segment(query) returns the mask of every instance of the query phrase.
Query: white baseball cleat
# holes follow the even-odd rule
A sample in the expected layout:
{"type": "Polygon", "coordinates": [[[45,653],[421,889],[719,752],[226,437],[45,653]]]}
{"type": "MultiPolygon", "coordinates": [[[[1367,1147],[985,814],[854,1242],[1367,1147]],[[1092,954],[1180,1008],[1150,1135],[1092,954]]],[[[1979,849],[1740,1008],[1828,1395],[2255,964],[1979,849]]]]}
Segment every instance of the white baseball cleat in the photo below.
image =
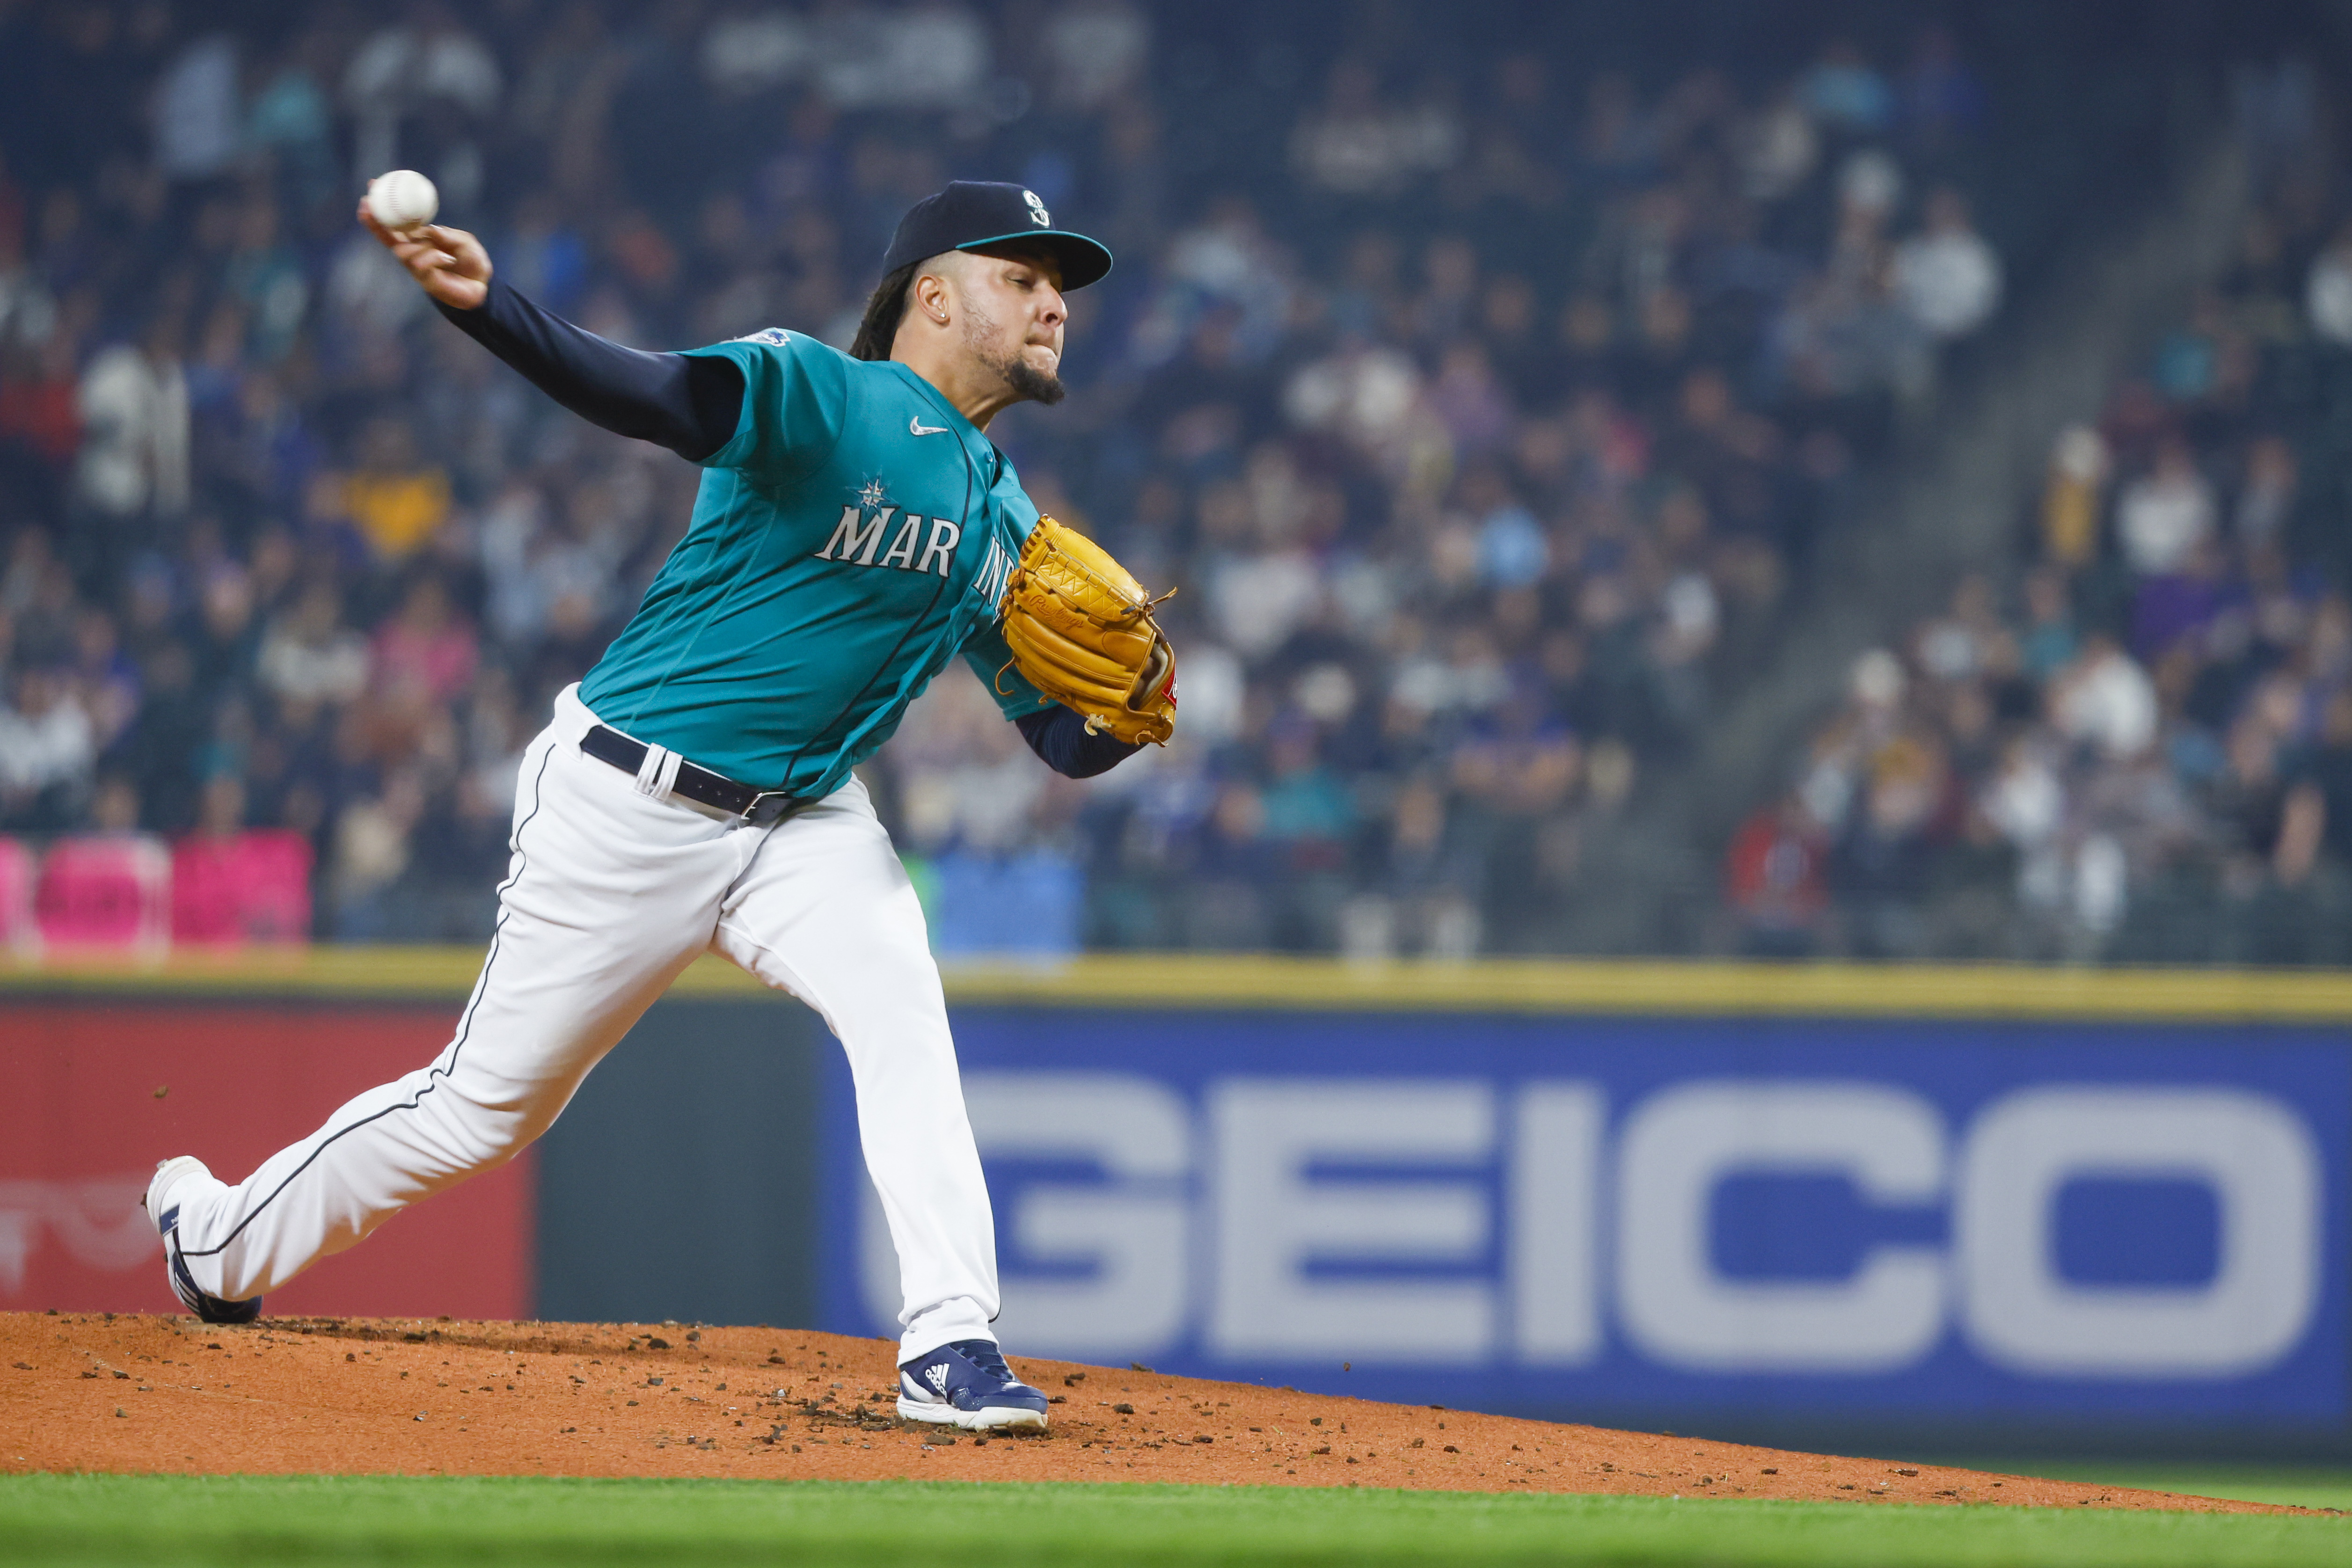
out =
{"type": "Polygon", "coordinates": [[[142,1202],[163,1240],[167,1267],[167,1279],[178,1301],[206,1323],[228,1324],[249,1322],[259,1317],[261,1297],[241,1301],[226,1301],[205,1292],[195,1283],[181,1254],[177,1232],[181,1205],[174,1194],[191,1177],[217,1184],[205,1165],[194,1156],[179,1156],[161,1161],[142,1202]]]}
{"type": "Polygon", "coordinates": [[[974,1339],[951,1343],[900,1366],[901,1390],[897,1410],[902,1418],[976,1430],[1044,1430],[1047,1425],[1047,1396],[1015,1378],[992,1340],[974,1339]]]}

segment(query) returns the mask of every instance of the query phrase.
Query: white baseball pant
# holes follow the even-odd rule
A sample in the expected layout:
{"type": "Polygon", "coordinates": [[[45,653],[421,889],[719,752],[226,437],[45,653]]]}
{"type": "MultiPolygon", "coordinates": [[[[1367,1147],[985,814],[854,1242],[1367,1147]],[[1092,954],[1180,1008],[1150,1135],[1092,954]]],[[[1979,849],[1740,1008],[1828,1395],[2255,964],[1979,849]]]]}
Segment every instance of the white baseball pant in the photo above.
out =
{"type": "Polygon", "coordinates": [[[900,1261],[902,1362],[959,1339],[988,1338],[1000,1303],[991,1207],[966,1112],[939,977],[918,898],[862,784],[854,779],[814,807],[761,830],[668,795],[657,747],[636,779],[579,750],[579,740],[597,721],[571,687],[557,697],[552,723],[525,750],[497,932],[453,1041],[431,1065],[349,1101],[310,1137],[274,1155],[241,1184],[181,1183],[180,1244],[195,1284],[223,1300],[245,1300],[282,1286],[317,1260],[353,1246],[402,1208],[509,1159],[552,1124],[588,1072],[688,966],[707,948],[815,1008],[845,1048],[854,1079],[862,1149],[900,1261]]]}

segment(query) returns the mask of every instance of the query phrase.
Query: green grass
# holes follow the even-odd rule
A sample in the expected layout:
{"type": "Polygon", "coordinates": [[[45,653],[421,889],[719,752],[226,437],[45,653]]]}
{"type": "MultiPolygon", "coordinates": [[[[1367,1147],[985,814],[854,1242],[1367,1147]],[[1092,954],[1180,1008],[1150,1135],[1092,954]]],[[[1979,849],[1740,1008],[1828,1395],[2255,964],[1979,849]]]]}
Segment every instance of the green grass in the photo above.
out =
{"type": "Polygon", "coordinates": [[[2352,1510],[2352,1469],[2332,1467],[2137,1460],[2108,1461],[2074,1460],[1987,1461],[1971,1458],[1957,1462],[1973,1468],[2116,1486],[2320,1509],[2352,1510]]]}
{"type": "Polygon", "coordinates": [[[867,1483],[362,1478],[198,1478],[33,1475],[0,1478],[0,1563],[184,1565],[541,1563],[574,1568],[665,1563],[957,1564],[1002,1562],[1076,1568],[1085,1564],[1697,1564],[1894,1568],[1915,1564],[2143,1568],[2343,1563],[2352,1559],[2352,1521],[2321,1518],[1455,1494],[1374,1490],[901,1482],[867,1483]]]}

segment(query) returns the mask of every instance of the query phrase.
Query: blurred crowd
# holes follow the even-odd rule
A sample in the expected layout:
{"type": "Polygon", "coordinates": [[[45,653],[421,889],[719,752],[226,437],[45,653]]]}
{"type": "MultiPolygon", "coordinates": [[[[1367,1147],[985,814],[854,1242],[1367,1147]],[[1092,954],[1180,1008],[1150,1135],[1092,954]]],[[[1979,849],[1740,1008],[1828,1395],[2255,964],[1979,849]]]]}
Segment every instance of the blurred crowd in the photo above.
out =
{"type": "MultiPolygon", "coordinates": [[[[1181,946],[1443,955],[1545,949],[1582,865],[1646,779],[1685,755],[1770,630],[1862,470],[1936,393],[1939,364],[2000,312],[2005,284],[1986,149],[1992,96],[1950,32],[1798,40],[1790,57],[1644,74],[1573,68],[1537,48],[1432,49],[1440,23],[1391,6],[1249,57],[1265,133],[1247,157],[1202,155],[1202,57],[1168,44],[1169,16],[1127,0],[708,8],[555,0],[208,11],[152,0],[0,5],[0,831],[37,844],[89,833],[309,844],[317,934],[341,939],[461,939],[488,929],[521,746],[627,615],[688,515],[696,470],[565,416],[445,322],[352,218],[367,175],[408,165],[437,182],[445,221],[481,232],[501,275],[552,308],[624,343],[676,348],[782,324],[845,345],[896,217],[950,176],[1014,178],[1118,254],[1113,277],[1074,299],[1066,405],[1010,413],[995,429],[1041,506],[1099,537],[1169,602],[1183,693],[1179,740],[1082,787],[1048,774],[961,672],[944,676],[868,771],[948,948],[1181,946]]],[[[2231,476],[2202,525],[2171,518],[2147,580],[2208,584],[2215,611],[2084,612],[2132,528],[2052,549],[2027,598],[2064,607],[2065,646],[1983,585],[1882,669],[1821,752],[1851,801],[1811,779],[1776,822],[1842,866],[1911,747],[1939,858],[2026,809],[1983,805],[1955,692],[1976,692],[2006,766],[2073,780],[2047,726],[2009,744],[2016,682],[2105,694],[2100,657],[2130,666],[2168,724],[2195,705],[2161,655],[2182,636],[2268,658],[2291,599],[2297,650],[2352,634],[2338,604],[2301,592],[2288,526],[2245,522],[2295,470],[2293,444],[2253,440],[2280,332],[2251,302],[2308,259],[2315,217],[2288,203],[2271,214],[2272,259],[2208,302],[2107,424],[2065,449],[2097,500],[2231,476]]],[[[2102,853],[2156,854],[2157,829],[2077,832],[2070,815],[2032,885],[2076,909],[2102,853]]],[[[1818,942],[1832,871],[1810,870],[1753,928],[1818,942]]],[[[2224,724],[2197,786],[2238,776],[2239,732],[2224,724]]],[[[2275,736],[2278,774],[2328,722],[2307,715],[2275,736]]],[[[2108,746],[2116,768],[2182,750],[2108,746]]],[[[2352,269],[2327,308],[2352,319],[2352,269]]]]}
{"type": "Polygon", "coordinates": [[[2342,965],[2352,956],[2352,538],[2342,526],[2352,455],[2352,208],[2333,149],[2341,128],[2307,66],[2242,74],[2239,113],[2260,191],[2229,267],[2112,386],[2100,419],[2054,433],[2045,477],[2022,508],[2012,559],[1952,583],[1948,606],[1853,665],[1845,703],[1816,732],[1789,793],[1758,809],[1731,844],[1724,877],[1743,946],[1752,953],[2342,965]]]}

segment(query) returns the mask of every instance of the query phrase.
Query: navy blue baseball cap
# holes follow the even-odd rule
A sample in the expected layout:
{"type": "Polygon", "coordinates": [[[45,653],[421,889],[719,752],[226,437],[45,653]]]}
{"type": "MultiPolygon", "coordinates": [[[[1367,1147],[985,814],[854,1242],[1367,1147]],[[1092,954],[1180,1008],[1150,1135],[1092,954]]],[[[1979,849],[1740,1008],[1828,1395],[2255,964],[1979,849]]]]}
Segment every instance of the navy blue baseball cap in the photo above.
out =
{"type": "Polygon", "coordinates": [[[902,218],[882,264],[885,277],[901,267],[951,250],[972,251],[1015,241],[1035,245],[1058,260],[1064,291],[1084,287],[1104,277],[1112,267],[1112,254],[1098,240],[1055,226],[1042,198],[1021,185],[1005,183],[957,181],[915,204],[902,218]]]}

